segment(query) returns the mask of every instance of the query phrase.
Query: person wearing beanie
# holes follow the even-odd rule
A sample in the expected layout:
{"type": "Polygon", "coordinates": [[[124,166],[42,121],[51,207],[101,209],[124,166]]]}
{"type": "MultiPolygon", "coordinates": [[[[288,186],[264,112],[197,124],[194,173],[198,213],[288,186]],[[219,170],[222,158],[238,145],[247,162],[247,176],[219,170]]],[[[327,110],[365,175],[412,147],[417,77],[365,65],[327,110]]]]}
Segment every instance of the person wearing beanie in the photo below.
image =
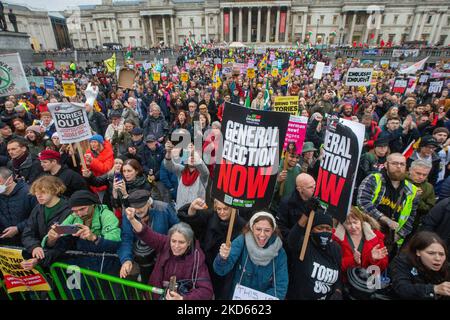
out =
{"type": "Polygon", "coordinates": [[[341,267],[342,259],[342,255],[340,246],[332,241],[332,236],[333,218],[320,207],[316,208],[311,230],[304,259],[300,262],[299,258],[305,235],[308,216],[303,214],[290,232],[287,240],[290,252],[297,258],[292,260],[293,266],[292,275],[289,287],[288,299],[293,300],[338,300],[342,299],[341,267]]]}
{"type": "Polygon", "coordinates": [[[414,160],[423,160],[429,163],[432,167],[430,172],[428,176],[428,180],[432,185],[436,185],[441,167],[441,161],[440,157],[436,154],[436,150],[440,145],[433,136],[427,135],[422,137],[420,141],[419,148],[413,152],[411,156],[407,160],[407,168],[409,168],[414,160]]]}
{"type": "Polygon", "coordinates": [[[39,160],[44,173],[60,178],[64,182],[66,189],[63,196],[69,199],[75,191],[80,190],[87,190],[88,188],[87,184],[85,180],[79,173],[69,168],[65,165],[61,165],[61,156],[60,152],[49,149],[43,151],[39,154],[38,159],[39,160]]]}
{"type": "Polygon", "coordinates": [[[213,264],[214,272],[220,276],[224,276],[231,272],[234,272],[232,286],[227,298],[231,300],[238,284],[244,286],[257,290],[281,300],[285,298],[288,287],[288,275],[287,256],[280,237],[281,233],[277,227],[276,221],[272,214],[265,211],[259,211],[254,214],[244,229],[242,234],[233,240],[230,247],[225,243],[222,243],[213,264]]]}
{"type": "MultiPolygon", "coordinates": [[[[58,226],[54,225],[43,240],[41,244],[43,248],[63,247],[66,250],[73,250],[86,252],[115,254],[120,244],[121,238],[119,224],[118,220],[110,209],[105,205],[100,204],[100,200],[96,194],[86,190],[78,190],[72,194],[68,204],[72,212],[60,225],[63,226],[77,226],[78,230],[72,234],[63,234],[58,232],[58,226]]],[[[118,271],[118,266],[112,257],[105,257],[102,263],[102,259],[79,257],[70,257],[62,261],[64,262],[99,272],[103,269],[113,274],[118,271]]]]}
{"type": "MultiPolygon", "coordinates": [[[[104,138],[100,135],[97,134],[92,136],[89,143],[90,147],[85,154],[85,160],[87,167],[92,173],[95,177],[99,177],[107,173],[113,167],[114,163],[114,157],[112,145],[109,141],[102,139],[104,138]]],[[[99,187],[90,187],[91,191],[98,193],[102,201],[107,187],[106,185],[99,187]]]]}
{"type": "MultiPolygon", "coordinates": [[[[360,160],[360,164],[358,170],[355,188],[358,188],[363,179],[372,173],[380,172],[384,167],[384,163],[386,162],[386,158],[389,154],[389,139],[385,137],[378,137],[373,144],[374,148],[367,152],[363,153],[360,160]]],[[[356,193],[354,195],[356,198],[356,193]]]]}
{"type": "Polygon", "coordinates": [[[44,135],[41,130],[41,127],[37,125],[33,125],[28,127],[27,126],[25,133],[25,139],[27,140],[30,154],[33,156],[31,157],[37,158],[38,154],[45,149],[44,143],[43,141],[44,135]]]}
{"type": "MultiPolygon", "coordinates": [[[[127,218],[123,216],[122,221],[122,241],[118,253],[121,264],[120,278],[125,278],[129,276],[134,264],[139,266],[139,273],[141,276],[141,282],[147,283],[152,272],[156,259],[156,253],[153,248],[146,245],[136,237],[131,224],[127,218]]],[[[154,231],[160,234],[167,235],[169,229],[174,225],[180,222],[175,211],[172,206],[167,203],[152,199],[150,191],[138,189],[130,192],[128,200],[129,207],[134,208],[136,217],[154,231]]],[[[137,274],[132,278],[137,279],[137,274]]]]}

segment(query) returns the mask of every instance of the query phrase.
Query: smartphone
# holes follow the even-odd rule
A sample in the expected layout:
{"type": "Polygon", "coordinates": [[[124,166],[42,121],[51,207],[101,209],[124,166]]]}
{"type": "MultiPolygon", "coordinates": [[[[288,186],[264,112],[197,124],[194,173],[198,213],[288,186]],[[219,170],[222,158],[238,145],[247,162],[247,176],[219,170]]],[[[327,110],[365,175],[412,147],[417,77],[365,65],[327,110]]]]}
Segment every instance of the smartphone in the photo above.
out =
{"type": "Polygon", "coordinates": [[[123,180],[123,178],[122,174],[118,173],[115,173],[114,176],[115,180],[119,181],[118,182],[123,180]]]}
{"type": "Polygon", "coordinates": [[[55,230],[56,233],[61,234],[76,234],[74,233],[78,232],[79,228],[77,225],[58,225],[60,226],[56,226],[54,230],[55,230]]]}

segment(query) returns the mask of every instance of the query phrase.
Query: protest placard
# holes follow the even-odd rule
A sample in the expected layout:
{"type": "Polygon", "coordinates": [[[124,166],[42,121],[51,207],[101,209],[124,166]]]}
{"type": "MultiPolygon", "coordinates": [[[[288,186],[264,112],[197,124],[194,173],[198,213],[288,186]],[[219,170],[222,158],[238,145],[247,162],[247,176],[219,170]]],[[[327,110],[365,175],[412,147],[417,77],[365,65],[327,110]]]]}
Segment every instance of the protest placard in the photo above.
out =
{"type": "Polygon", "coordinates": [[[365,134],[365,126],[359,123],[340,118],[333,119],[329,118],[324,141],[324,156],[320,163],[315,192],[315,196],[319,198],[323,206],[327,207],[327,212],[343,224],[345,221],[351,205],[354,186],[365,134]]]}
{"type": "Polygon", "coordinates": [[[323,62],[317,62],[315,66],[315,68],[313,78],[316,79],[320,79],[322,78],[322,74],[325,66],[325,63],[323,62]]]}
{"type": "Polygon", "coordinates": [[[247,71],[247,76],[250,80],[251,79],[255,78],[256,74],[255,73],[255,69],[253,68],[248,68],[247,71]]]}
{"type": "Polygon", "coordinates": [[[285,150],[290,142],[294,142],[296,147],[296,152],[301,155],[303,145],[306,135],[306,131],[308,118],[303,116],[299,116],[291,115],[289,121],[285,139],[283,150],[285,150]]]}
{"type": "Polygon", "coordinates": [[[153,81],[158,81],[158,83],[161,79],[161,73],[159,72],[153,72],[153,81]]]}
{"type": "Polygon", "coordinates": [[[282,144],[284,141],[290,114],[286,113],[248,109],[235,104],[226,103],[222,122],[223,150],[216,156],[217,162],[215,169],[215,177],[212,192],[214,198],[234,208],[248,208],[257,209],[267,207],[270,203],[275,186],[282,144]]]}
{"type": "Polygon", "coordinates": [[[24,260],[22,254],[22,250],[2,247],[0,247],[0,269],[3,275],[4,283],[8,293],[32,291],[50,291],[51,289],[49,285],[43,276],[36,269],[26,270],[22,268],[20,263],[24,260]]]}
{"type": "Polygon", "coordinates": [[[44,85],[46,89],[54,89],[55,87],[55,78],[53,77],[44,77],[44,85]]]}
{"type": "Polygon", "coordinates": [[[277,297],[269,295],[263,292],[244,286],[240,284],[236,284],[233,294],[232,300],[279,300],[277,297]]]}
{"type": "Polygon", "coordinates": [[[181,81],[183,82],[187,82],[189,79],[189,74],[186,72],[181,72],[180,77],[181,81]]]}
{"type": "Polygon", "coordinates": [[[60,142],[63,144],[78,142],[89,139],[92,135],[90,125],[87,117],[86,110],[83,104],[75,103],[49,103],[48,106],[54,120],[56,129],[59,135],[60,142]]]}
{"type": "Polygon", "coordinates": [[[134,85],[135,71],[133,70],[128,69],[124,68],[121,68],[119,72],[118,79],[119,87],[121,87],[127,89],[133,89],[134,85]]]}
{"type": "Polygon", "coordinates": [[[370,86],[372,75],[373,68],[350,68],[347,73],[346,77],[346,81],[345,85],[350,86],[370,86]]]}
{"type": "Polygon", "coordinates": [[[64,96],[69,97],[76,97],[77,93],[76,90],[76,86],[74,82],[75,81],[62,81],[63,90],[64,92],[64,96]]]}
{"type": "Polygon", "coordinates": [[[444,82],[443,80],[439,81],[433,81],[429,83],[428,93],[440,93],[442,90],[444,82]]]}
{"type": "Polygon", "coordinates": [[[398,78],[396,79],[395,79],[392,90],[392,92],[397,93],[404,94],[408,85],[408,79],[398,78]]]}
{"type": "Polygon", "coordinates": [[[297,96],[276,96],[275,98],[274,105],[274,109],[272,110],[279,112],[287,112],[291,114],[292,115],[297,115],[298,113],[298,103],[299,97],[297,96]]]}
{"type": "Polygon", "coordinates": [[[29,84],[24,71],[19,53],[13,53],[11,54],[4,54],[0,55],[0,97],[25,93],[29,91],[29,84]]]}

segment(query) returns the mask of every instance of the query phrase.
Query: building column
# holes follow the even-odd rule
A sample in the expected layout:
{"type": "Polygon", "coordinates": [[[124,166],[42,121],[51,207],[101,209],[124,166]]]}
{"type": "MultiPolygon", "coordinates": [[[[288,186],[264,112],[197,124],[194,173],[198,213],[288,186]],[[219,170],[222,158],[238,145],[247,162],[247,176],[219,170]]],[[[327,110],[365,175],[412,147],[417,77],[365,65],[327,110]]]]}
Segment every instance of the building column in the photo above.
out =
{"type": "Polygon", "coordinates": [[[307,21],[307,12],[304,12],[303,15],[303,21],[302,36],[303,40],[302,38],[302,44],[305,41],[306,37],[307,21]]]}
{"type": "Polygon", "coordinates": [[[247,42],[251,43],[252,41],[251,37],[252,25],[252,9],[250,6],[248,9],[248,16],[247,33],[247,42]]]}
{"type": "Polygon", "coordinates": [[[291,18],[292,25],[291,38],[291,42],[295,42],[293,41],[296,40],[295,35],[295,20],[293,15],[291,18]]]}
{"type": "Polygon", "coordinates": [[[149,20],[148,18],[149,23],[150,39],[150,46],[154,46],[155,44],[155,38],[154,33],[152,20],[152,16],[149,16],[149,20]]]}
{"type": "Polygon", "coordinates": [[[115,42],[119,42],[118,39],[119,35],[119,31],[118,26],[117,19],[113,19],[113,27],[114,25],[113,33],[115,40],[115,42]],[[115,28],[115,32],[114,30],[115,28]]]}
{"type": "Polygon", "coordinates": [[[280,13],[281,9],[282,8],[278,7],[275,9],[277,10],[276,17],[276,25],[275,38],[275,42],[278,43],[279,41],[279,35],[280,19],[280,13]]]}
{"type": "Polygon", "coordinates": [[[230,8],[229,24],[230,34],[229,38],[229,42],[233,42],[233,8],[230,8]]]}
{"type": "Polygon", "coordinates": [[[106,20],[108,21],[108,25],[110,36],[111,43],[112,42],[114,42],[113,32],[112,27],[112,23],[110,19],[106,20]]]}
{"type": "Polygon", "coordinates": [[[224,40],[224,16],[223,9],[221,9],[220,12],[220,20],[221,26],[220,31],[221,29],[220,34],[220,41],[223,42],[224,40]]]}
{"type": "Polygon", "coordinates": [[[341,23],[339,30],[339,45],[343,43],[345,32],[345,27],[347,15],[346,12],[342,16],[341,23]]]}
{"type": "Polygon", "coordinates": [[[242,8],[243,7],[239,8],[238,23],[238,41],[241,42],[243,41],[242,34],[243,36],[243,27],[242,12],[242,8]]]}
{"type": "Polygon", "coordinates": [[[170,18],[171,22],[171,31],[172,41],[172,45],[175,46],[177,42],[175,36],[175,26],[174,17],[173,14],[170,18]]]}
{"type": "Polygon", "coordinates": [[[206,42],[209,42],[209,18],[208,14],[205,14],[205,38],[206,42]]]}
{"type": "Polygon", "coordinates": [[[430,34],[429,43],[431,46],[434,42],[433,39],[434,39],[436,31],[436,29],[438,25],[438,21],[440,18],[440,14],[438,11],[434,16],[434,20],[432,29],[430,34]]]}
{"type": "Polygon", "coordinates": [[[378,18],[377,24],[376,22],[376,27],[374,39],[376,45],[381,28],[381,26],[382,14],[379,14],[377,20],[378,18]]]}
{"type": "Polygon", "coordinates": [[[162,21],[163,35],[164,45],[167,46],[168,46],[167,32],[166,27],[165,21],[165,17],[163,14],[161,17],[162,21]]]}
{"type": "Polygon", "coordinates": [[[357,13],[355,12],[354,11],[353,16],[350,32],[348,42],[348,44],[352,44],[353,42],[353,35],[356,22],[356,17],[357,13]]]}
{"type": "Polygon", "coordinates": [[[213,40],[215,41],[213,42],[218,42],[220,38],[219,31],[219,17],[217,14],[213,16],[216,17],[216,22],[215,35],[213,40]]]}
{"type": "Polygon", "coordinates": [[[102,42],[100,36],[98,21],[99,20],[94,20],[94,26],[96,34],[97,42],[98,46],[101,47],[102,47],[102,42]]]}
{"type": "Polygon", "coordinates": [[[366,24],[362,40],[361,42],[364,44],[365,43],[367,43],[368,39],[369,30],[368,25],[371,25],[371,20],[370,23],[369,24],[369,20],[370,18],[370,21],[372,17],[370,15],[367,17],[366,24]]]}
{"type": "Polygon", "coordinates": [[[441,12],[441,18],[440,23],[436,31],[436,34],[434,39],[434,43],[437,43],[439,40],[441,33],[441,31],[447,20],[447,14],[446,16],[445,12],[441,12]]]}
{"type": "Polygon", "coordinates": [[[289,23],[291,19],[290,15],[290,9],[288,6],[286,14],[286,22],[285,31],[284,42],[289,42],[289,23]]]}
{"type": "Polygon", "coordinates": [[[141,44],[143,47],[148,46],[148,41],[146,27],[146,16],[142,16],[141,19],[142,28],[143,38],[143,43],[141,44]]]}
{"type": "Polygon", "coordinates": [[[411,31],[409,35],[409,41],[413,41],[416,33],[417,31],[418,24],[420,19],[420,13],[418,12],[416,12],[414,17],[413,24],[411,31]]]}
{"type": "Polygon", "coordinates": [[[267,7],[267,13],[266,30],[266,43],[269,43],[270,41],[270,19],[271,11],[270,7],[267,7]]]}
{"type": "Polygon", "coordinates": [[[426,19],[428,15],[428,13],[427,12],[423,12],[423,14],[419,30],[417,35],[416,36],[416,40],[419,40],[420,39],[423,32],[423,31],[425,24],[426,19]]]}
{"type": "Polygon", "coordinates": [[[262,11],[261,7],[258,8],[257,23],[257,34],[256,43],[261,42],[261,9],[262,11]]]}

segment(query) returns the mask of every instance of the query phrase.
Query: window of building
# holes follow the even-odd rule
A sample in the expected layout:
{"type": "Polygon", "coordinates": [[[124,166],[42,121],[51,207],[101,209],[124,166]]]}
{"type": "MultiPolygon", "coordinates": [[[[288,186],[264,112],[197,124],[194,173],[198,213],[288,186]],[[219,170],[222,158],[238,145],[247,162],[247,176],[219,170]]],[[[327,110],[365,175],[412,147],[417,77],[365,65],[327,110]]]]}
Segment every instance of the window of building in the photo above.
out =
{"type": "Polygon", "coordinates": [[[130,36],[130,43],[132,47],[136,47],[136,38],[134,36],[130,36]]]}
{"type": "Polygon", "coordinates": [[[210,17],[210,19],[209,24],[212,25],[214,24],[214,17],[210,17]]]}
{"type": "Polygon", "coordinates": [[[143,36],[140,36],[140,42],[141,46],[144,46],[145,45],[143,36]]]}
{"type": "Polygon", "coordinates": [[[408,25],[411,23],[412,15],[408,15],[407,22],[408,25]]]}
{"type": "Polygon", "coordinates": [[[91,23],[89,24],[90,28],[90,31],[93,31],[93,24],[91,23]]]}
{"type": "Polygon", "coordinates": [[[119,28],[122,29],[122,21],[120,20],[119,19],[118,24],[119,28]]]}
{"type": "Polygon", "coordinates": [[[205,18],[202,18],[201,26],[204,26],[205,24],[205,18]]]}
{"type": "Polygon", "coordinates": [[[378,35],[377,43],[380,43],[383,35],[381,34],[378,35]]]}
{"type": "Polygon", "coordinates": [[[142,28],[142,20],[139,20],[139,28],[142,28]]]}
{"type": "Polygon", "coordinates": [[[103,21],[103,25],[104,29],[107,29],[107,26],[106,21],[103,21]]]}
{"type": "Polygon", "coordinates": [[[301,24],[302,22],[302,15],[299,15],[298,18],[298,23],[301,24]]]}
{"type": "Polygon", "coordinates": [[[447,17],[447,26],[450,26],[450,17],[447,17]]]}
{"type": "Polygon", "coordinates": [[[447,38],[447,35],[440,35],[439,41],[438,44],[443,45],[445,42],[447,38]]]}
{"type": "Polygon", "coordinates": [[[178,22],[179,27],[182,27],[182,19],[180,18],[179,17],[178,22]]]}
{"type": "Polygon", "coordinates": [[[121,45],[125,44],[125,37],[119,37],[119,43],[123,44],[121,45]]]}
{"type": "Polygon", "coordinates": [[[321,15],[320,18],[320,24],[323,24],[324,22],[324,15],[321,15]]]}
{"type": "Polygon", "coordinates": [[[432,19],[432,15],[429,15],[427,20],[427,24],[431,24],[432,19]]]}
{"type": "Polygon", "coordinates": [[[158,27],[161,28],[162,28],[162,19],[158,20],[158,27]]]}
{"type": "Polygon", "coordinates": [[[308,15],[307,18],[307,25],[310,25],[311,23],[311,15],[308,15]]]}
{"type": "Polygon", "coordinates": [[[111,41],[110,37],[106,37],[104,38],[106,43],[111,42],[111,41]]]}
{"type": "Polygon", "coordinates": [[[356,25],[362,24],[361,23],[361,15],[357,15],[356,20],[356,25]]]}
{"type": "Polygon", "coordinates": [[[128,20],[129,26],[129,28],[132,28],[132,20],[128,20]]]}
{"type": "Polygon", "coordinates": [[[393,24],[397,24],[398,22],[398,15],[395,15],[393,20],[393,24]]]}
{"type": "Polygon", "coordinates": [[[389,42],[393,43],[395,36],[395,34],[389,34],[388,38],[388,42],[389,42]]]}
{"type": "Polygon", "coordinates": [[[384,14],[382,15],[381,24],[384,25],[385,21],[385,15],[384,14]]]}
{"type": "Polygon", "coordinates": [[[401,39],[401,43],[404,43],[407,39],[408,34],[402,34],[401,39]]]}
{"type": "Polygon", "coordinates": [[[333,17],[333,25],[336,25],[337,23],[337,17],[335,14],[333,17]]]}
{"type": "Polygon", "coordinates": [[[97,46],[97,44],[96,39],[91,39],[91,43],[93,48],[97,46]]]}

